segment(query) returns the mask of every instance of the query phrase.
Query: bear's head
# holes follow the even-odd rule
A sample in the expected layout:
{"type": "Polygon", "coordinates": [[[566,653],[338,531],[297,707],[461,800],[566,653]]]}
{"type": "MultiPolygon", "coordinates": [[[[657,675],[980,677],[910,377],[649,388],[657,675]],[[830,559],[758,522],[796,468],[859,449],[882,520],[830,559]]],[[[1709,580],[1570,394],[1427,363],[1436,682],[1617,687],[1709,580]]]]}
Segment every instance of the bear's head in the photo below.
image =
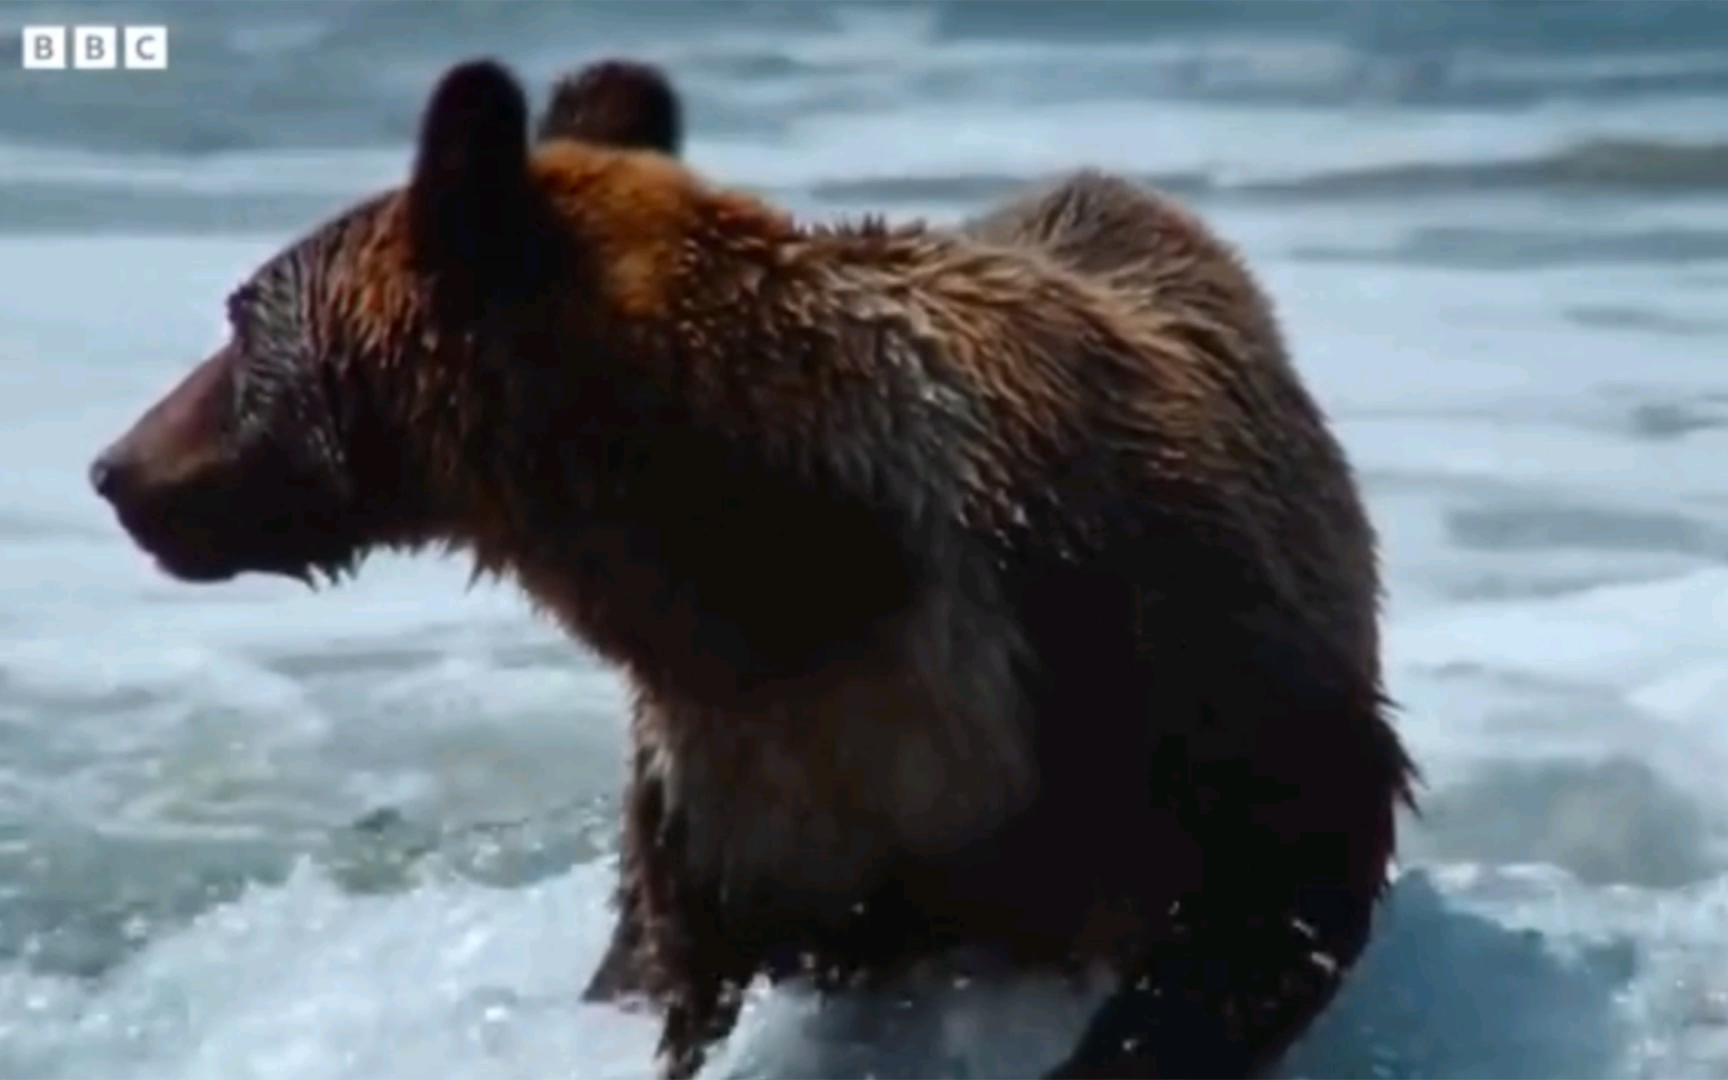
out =
{"type": "MultiPolygon", "coordinates": [[[[604,381],[582,361],[618,352],[600,339],[620,322],[620,295],[654,293],[677,251],[690,186],[679,168],[663,156],[564,141],[537,152],[529,145],[527,104],[516,78],[493,61],[474,61],[451,69],[426,106],[410,183],[357,205],[267,261],[228,300],[229,339],[96,458],[89,478],[136,543],[177,579],[211,583],[249,572],[336,578],[370,549],[444,543],[477,548],[474,521],[511,513],[485,485],[504,439],[530,471],[554,410],[531,407],[551,394],[577,394],[604,381]]],[[[669,87],[653,70],[614,63],[566,86],[557,128],[566,139],[588,131],[624,136],[645,116],[654,141],[675,141],[675,98],[642,91],[669,87]],[[649,109],[625,112],[585,109],[573,87],[585,86],[594,101],[652,101],[649,109]],[[586,127],[597,116],[630,121],[586,127]]]]}

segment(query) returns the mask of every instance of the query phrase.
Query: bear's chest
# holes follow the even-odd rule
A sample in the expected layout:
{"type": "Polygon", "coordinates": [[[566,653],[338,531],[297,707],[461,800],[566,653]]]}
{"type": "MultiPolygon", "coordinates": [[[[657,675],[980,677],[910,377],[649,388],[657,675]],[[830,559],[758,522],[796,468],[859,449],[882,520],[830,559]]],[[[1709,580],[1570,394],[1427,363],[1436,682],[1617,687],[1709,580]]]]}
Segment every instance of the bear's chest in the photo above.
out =
{"type": "Polygon", "coordinates": [[[938,859],[988,835],[1031,798],[1037,779],[1016,698],[954,693],[955,687],[933,688],[914,672],[891,672],[830,683],[814,691],[790,693],[761,708],[724,710],[667,697],[645,700],[633,734],[649,777],[663,791],[667,816],[676,822],[682,870],[736,897],[792,896],[842,918],[898,861],[938,859]]]}

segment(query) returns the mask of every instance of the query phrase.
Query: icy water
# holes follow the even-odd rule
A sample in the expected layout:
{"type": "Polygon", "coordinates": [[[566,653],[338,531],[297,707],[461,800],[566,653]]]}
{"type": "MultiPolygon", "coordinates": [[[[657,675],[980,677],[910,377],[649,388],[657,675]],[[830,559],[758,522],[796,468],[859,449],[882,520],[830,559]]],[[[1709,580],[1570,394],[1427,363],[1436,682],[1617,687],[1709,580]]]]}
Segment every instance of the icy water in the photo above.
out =
{"type": "MultiPolygon", "coordinates": [[[[1728,1075],[1728,161],[1728,4],[1386,3],[803,5],[799,4],[157,4],[174,37],[170,72],[43,75],[0,65],[0,871],[0,1077],[239,1080],[645,1076],[652,1027],[575,1001],[605,938],[608,839],[622,751],[618,685],[503,587],[468,590],[459,563],[376,559],[357,583],[323,595],[265,579],[201,589],[169,582],[134,551],[83,481],[88,457],[220,338],[221,297],[260,258],[343,202],[400,177],[420,100],[444,64],[483,51],[510,59],[539,88],[559,70],[611,51],[664,61],[692,99],[692,160],[718,178],[770,193],[813,217],[872,210],[952,221],[1053,170],[1089,163],[1133,172],[1191,197],[1257,265],[1283,311],[1301,364],[1355,456],[1386,544],[1391,687],[1430,782],[1377,943],[1337,1007],[1285,1067],[1285,1076],[1705,1078],[1728,1075]]],[[[1024,1074],[1036,1021],[1059,1008],[955,1004],[952,1039],[975,1076],[1024,1074]]],[[[751,1014],[728,1068],[788,1076],[821,1027],[784,999],[751,1014]]],[[[0,23],[122,21],[152,5],[5,3],[0,23]]]]}

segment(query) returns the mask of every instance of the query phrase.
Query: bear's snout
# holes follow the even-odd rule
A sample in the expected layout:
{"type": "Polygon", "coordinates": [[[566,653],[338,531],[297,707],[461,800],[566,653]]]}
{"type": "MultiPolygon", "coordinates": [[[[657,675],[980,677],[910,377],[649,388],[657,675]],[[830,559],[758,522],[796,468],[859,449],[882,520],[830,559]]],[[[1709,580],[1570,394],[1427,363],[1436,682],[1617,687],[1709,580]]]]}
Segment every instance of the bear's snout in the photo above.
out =
{"type": "Polygon", "coordinates": [[[228,352],[226,348],[203,362],[96,457],[89,470],[90,482],[97,493],[120,511],[174,495],[176,489],[198,484],[226,458],[223,425],[228,352]]]}

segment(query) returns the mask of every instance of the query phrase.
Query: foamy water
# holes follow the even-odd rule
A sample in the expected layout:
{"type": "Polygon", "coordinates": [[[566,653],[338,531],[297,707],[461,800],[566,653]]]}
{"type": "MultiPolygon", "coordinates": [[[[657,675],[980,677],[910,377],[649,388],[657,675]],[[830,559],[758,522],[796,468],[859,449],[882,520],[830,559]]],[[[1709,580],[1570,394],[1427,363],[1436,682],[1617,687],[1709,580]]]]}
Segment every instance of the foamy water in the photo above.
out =
{"type": "MultiPolygon", "coordinates": [[[[1362,55],[1341,47],[1281,43],[1193,44],[948,40],[929,13],[873,13],[825,29],[737,30],[646,41],[698,97],[691,156],[722,180],[778,191],[803,212],[870,208],[947,218],[976,210],[973,179],[1021,181],[1077,163],[1246,183],[1436,166],[1457,170],[1426,199],[1219,200],[1208,211],[1245,249],[1278,300],[1301,364],[1354,455],[1384,540],[1390,596],[1385,644],[1403,728],[1431,782],[1375,943],[1338,1004],[1284,1067],[1285,1076],[1709,1077],[1728,1066],[1728,476],[1727,169],[1686,159],[1647,176],[1662,198],[1626,186],[1641,150],[1564,195],[1535,180],[1495,187],[1505,162],[1557,160],[1604,137],[1728,147],[1719,100],[1696,95],[1411,110],[1372,93],[1347,104],[1252,103],[1275,92],[1323,97],[1361,75],[1362,55]],[[1187,78],[1219,92],[1151,100],[1148,81],[1187,78]]],[[[9,150],[0,164],[0,225],[80,220],[85,235],[0,236],[0,806],[0,1077],[188,1079],[647,1075],[654,1025],[576,1000],[606,939],[613,805],[621,771],[622,702],[617,683],[503,586],[467,587],[467,567],[434,560],[375,559],[356,582],[325,594],[262,578],[203,588],[171,583],[133,549],[84,481],[89,457],[221,338],[221,298],[254,264],[331,205],[397,179],[409,156],[400,138],[339,150],[265,138],[275,127],[221,113],[222,83],[170,115],[258,130],[259,142],[193,159],[166,148],[126,158],[64,141],[9,150]],[[211,206],[262,206],[269,235],[213,239],[171,234],[211,206]]],[[[1045,987],[994,997],[976,989],[926,996],[915,1013],[940,1034],[922,1059],[895,1038],[846,1066],[889,1075],[1024,1075],[1067,1049],[1077,1003],[1045,987]]],[[[791,993],[758,1003],[709,1076],[837,1076],[834,1018],[791,993]]],[[[1678,54],[1661,61],[1476,57],[1469,77],[1567,84],[1716,62],[1678,54]]],[[[522,43],[520,64],[537,79],[619,44],[522,43]]],[[[368,66],[376,86],[416,99],[442,59],[368,66]]],[[[273,49],[256,43],[255,70],[295,85],[273,49]]]]}

